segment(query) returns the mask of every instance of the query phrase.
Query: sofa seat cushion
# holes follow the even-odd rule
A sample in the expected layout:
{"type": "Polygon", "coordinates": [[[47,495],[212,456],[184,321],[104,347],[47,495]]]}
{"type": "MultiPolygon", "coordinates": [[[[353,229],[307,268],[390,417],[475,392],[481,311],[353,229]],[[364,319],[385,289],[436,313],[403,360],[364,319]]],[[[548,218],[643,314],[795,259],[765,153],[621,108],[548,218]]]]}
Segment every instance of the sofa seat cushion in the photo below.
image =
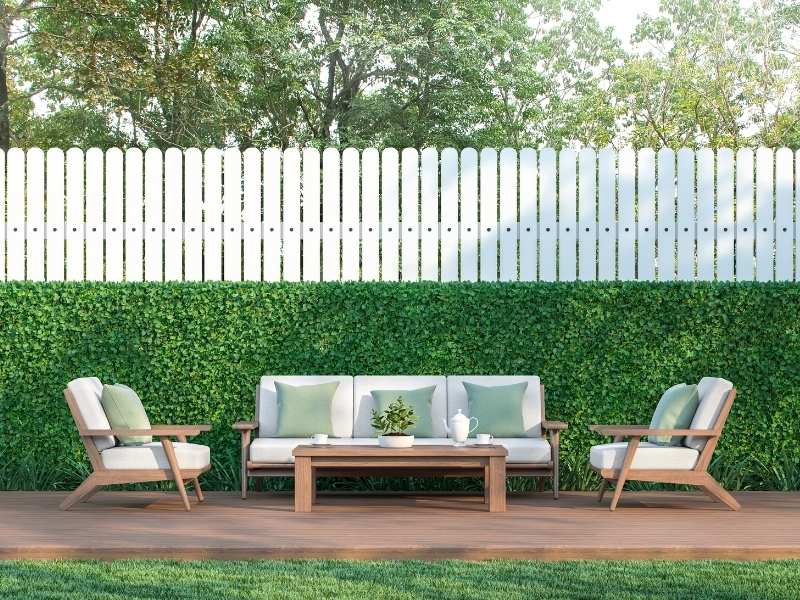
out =
{"type": "MultiPolygon", "coordinates": [[[[310,444],[312,440],[305,438],[257,438],[253,440],[250,446],[250,461],[261,464],[289,464],[294,463],[294,458],[292,454],[293,449],[299,445],[310,444]]],[[[328,443],[332,445],[350,445],[354,442],[352,438],[329,438],[328,443]]],[[[373,441],[377,446],[377,438],[373,441]]]]}
{"type": "MultiPolygon", "coordinates": [[[[122,446],[105,449],[100,455],[106,468],[110,470],[163,470],[171,468],[161,442],[154,442],[136,446],[122,446]]],[[[172,442],[180,469],[202,469],[210,464],[210,450],[208,446],[190,443],[172,442]]]]}
{"type": "MultiPolygon", "coordinates": [[[[508,451],[508,455],[506,459],[507,464],[518,463],[525,463],[546,464],[552,460],[551,446],[547,440],[543,438],[499,438],[495,437],[491,443],[504,446],[508,451]]],[[[475,443],[475,439],[471,438],[467,440],[467,446],[475,443]]]]}
{"type": "MultiPolygon", "coordinates": [[[[699,451],[681,446],[661,446],[648,442],[640,442],[633,459],[631,469],[647,469],[662,470],[666,469],[681,470],[691,470],[696,464],[699,457],[699,451]]],[[[593,467],[599,469],[621,469],[628,445],[627,441],[593,446],[590,450],[590,462],[593,467]]]]}

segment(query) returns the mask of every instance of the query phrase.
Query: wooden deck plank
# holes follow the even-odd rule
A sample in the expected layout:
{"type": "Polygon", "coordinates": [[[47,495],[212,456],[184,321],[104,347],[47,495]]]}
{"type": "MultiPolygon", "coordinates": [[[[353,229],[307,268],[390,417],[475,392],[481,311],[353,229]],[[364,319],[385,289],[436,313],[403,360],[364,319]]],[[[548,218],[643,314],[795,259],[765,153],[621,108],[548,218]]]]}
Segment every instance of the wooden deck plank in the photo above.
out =
{"type": "Polygon", "coordinates": [[[320,493],[313,513],[295,513],[293,493],[251,493],[244,502],[235,492],[208,492],[202,505],[192,500],[192,512],[185,512],[178,493],[136,492],[103,492],[63,513],[57,507],[67,494],[55,492],[4,492],[0,494],[0,559],[96,558],[105,560],[130,558],[223,559],[263,558],[444,559],[520,558],[550,560],[581,559],[735,559],[800,558],[800,510],[800,492],[742,492],[733,494],[743,507],[736,513],[696,492],[625,492],[615,513],[608,510],[608,500],[597,504],[594,492],[563,492],[557,501],[548,493],[508,493],[506,513],[486,513],[482,494],[376,494],[320,493]]]}

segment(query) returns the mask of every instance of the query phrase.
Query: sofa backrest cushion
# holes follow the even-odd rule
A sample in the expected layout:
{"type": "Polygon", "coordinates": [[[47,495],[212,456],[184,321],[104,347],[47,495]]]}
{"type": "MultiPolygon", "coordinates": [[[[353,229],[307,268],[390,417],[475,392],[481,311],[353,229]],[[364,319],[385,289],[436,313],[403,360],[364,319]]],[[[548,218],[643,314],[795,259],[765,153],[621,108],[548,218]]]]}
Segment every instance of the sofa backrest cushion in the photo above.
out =
{"type": "Polygon", "coordinates": [[[349,376],[262,376],[260,381],[256,415],[259,422],[258,437],[273,437],[277,430],[278,407],[275,380],[294,386],[312,385],[336,381],[340,383],[334,394],[331,406],[331,422],[335,436],[341,438],[351,438],[353,431],[353,378],[349,376]]]}
{"type": "MultiPolygon", "coordinates": [[[[111,429],[108,419],[102,407],[101,400],[103,385],[97,377],[85,377],[76,379],[68,383],[68,387],[74,399],[85,425],[89,429],[111,429]]],[[[115,445],[114,436],[93,436],[93,441],[98,451],[102,451],[115,445]]]]}
{"type": "MultiPolygon", "coordinates": [[[[443,376],[355,376],[354,381],[354,403],[353,410],[354,432],[353,437],[372,437],[375,432],[371,424],[372,414],[372,409],[376,408],[375,402],[370,393],[371,390],[414,390],[435,385],[436,389],[433,394],[431,404],[431,420],[436,437],[446,438],[443,420],[447,418],[447,379],[443,376]]],[[[413,434],[414,430],[410,429],[408,433],[413,434]]]]}
{"type": "MultiPolygon", "coordinates": [[[[732,388],[733,384],[725,379],[712,377],[704,377],[698,384],[699,404],[689,429],[713,429],[732,388]]],[[[686,436],[683,441],[683,445],[702,451],[708,441],[708,437],[696,436],[686,436]]]]}
{"type": "Polygon", "coordinates": [[[502,375],[500,376],[447,376],[447,385],[448,407],[447,409],[447,420],[461,409],[462,413],[469,417],[469,408],[467,392],[463,384],[464,381],[482,386],[501,386],[523,382],[529,382],[522,400],[522,410],[523,426],[526,437],[541,437],[542,433],[541,423],[543,419],[542,403],[540,385],[540,378],[536,376],[518,376],[502,375]]]}

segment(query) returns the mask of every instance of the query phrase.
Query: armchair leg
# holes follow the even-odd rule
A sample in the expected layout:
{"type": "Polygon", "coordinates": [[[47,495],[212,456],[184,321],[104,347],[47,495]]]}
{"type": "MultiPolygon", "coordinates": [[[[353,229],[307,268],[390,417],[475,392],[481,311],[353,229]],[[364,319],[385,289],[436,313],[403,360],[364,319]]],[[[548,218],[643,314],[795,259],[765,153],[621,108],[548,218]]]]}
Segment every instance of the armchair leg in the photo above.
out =
{"type": "Polygon", "coordinates": [[[79,502],[83,502],[87,500],[104,486],[97,484],[97,479],[93,473],[60,504],[60,509],[64,511],[68,510],[72,505],[79,502]]]}
{"type": "Polygon", "coordinates": [[[545,490],[545,478],[543,477],[539,477],[538,480],[538,491],[540,492],[544,492],[545,490]]]}
{"type": "Polygon", "coordinates": [[[161,442],[170,465],[175,484],[178,489],[186,511],[190,511],[191,509],[181,473],[171,440],[166,437],[162,437],[161,442]]]}
{"type": "Polygon", "coordinates": [[[203,495],[198,478],[193,478],[192,481],[193,486],[197,497],[199,502],[203,502],[204,498],[203,495]]]}
{"type": "Polygon", "coordinates": [[[740,504],[710,475],[706,473],[706,480],[703,484],[698,486],[706,495],[716,502],[720,502],[725,504],[734,511],[740,509],[740,504]]]}
{"type": "Polygon", "coordinates": [[[610,508],[611,511],[614,511],[617,505],[619,499],[636,450],[638,448],[640,437],[631,436],[621,469],[617,480],[614,494],[610,508]]]}
{"type": "Polygon", "coordinates": [[[605,478],[603,478],[601,484],[597,497],[597,501],[600,502],[602,501],[604,494],[608,486],[609,480],[605,478]]]}

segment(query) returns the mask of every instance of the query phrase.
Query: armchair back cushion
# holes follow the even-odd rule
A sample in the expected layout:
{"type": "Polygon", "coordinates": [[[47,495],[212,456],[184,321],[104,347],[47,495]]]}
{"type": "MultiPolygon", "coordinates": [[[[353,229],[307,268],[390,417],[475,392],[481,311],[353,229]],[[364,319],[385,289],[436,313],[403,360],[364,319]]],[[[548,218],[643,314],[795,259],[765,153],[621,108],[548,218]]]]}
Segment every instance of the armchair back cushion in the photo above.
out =
{"type": "MultiPolygon", "coordinates": [[[[263,376],[260,381],[256,412],[259,423],[258,436],[262,438],[273,437],[277,432],[278,414],[277,393],[275,385],[275,380],[294,386],[301,386],[335,382],[340,382],[333,396],[330,415],[334,435],[341,438],[352,437],[353,427],[353,378],[349,376],[263,376]]],[[[313,433],[325,433],[321,431],[313,433]]]]}
{"type": "MultiPolygon", "coordinates": [[[[654,412],[650,425],[650,429],[685,429],[689,427],[698,407],[698,393],[696,385],[677,384],[665,391],[660,400],[654,412]]],[[[677,446],[682,440],[684,436],[649,436],[648,441],[663,446],[677,446]]]]}
{"type": "MultiPolygon", "coordinates": [[[[699,404],[689,429],[713,429],[721,412],[729,393],[733,389],[733,384],[725,379],[712,377],[704,377],[698,384],[699,404]]],[[[702,451],[708,441],[708,437],[696,436],[686,436],[683,441],[684,446],[702,451]]]]}
{"type": "MultiPolygon", "coordinates": [[[[373,436],[375,432],[371,424],[372,409],[378,409],[374,399],[371,394],[371,390],[417,390],[431,386],[436,386],[431,399],[430,412],[430,419],[433,431],[433,437],[442,438],[447,437],[444,427],[444,419],[448,418],[447,411],[447,379],[443,376],[355,376],[354,381],[355,394],[353,407],[354,437],[361,438],[368,438],[373,436]]],[[[417,436],[416,428],[407,432],[417,436]]]]}
{"type": "Polygon", "coordinates": [[[527,381],[528,385],[522,399],[522,426],[526,437],[542,437],[541,423],[543,410],[540,389],[540,378],[536,376],[503,376],[447,376],[447,385],[448,419],[461,409],[462,413],[469,417],[469,405],[468,396],[463,381],[481,386],[504,386],[527,381]]]}
{"type": "MultiPolygon", "coordinates": [[[[76,379],[68,383],[68,387],[74,399],[85,425],[89,429],[111,429],[110,425],[101,403],[103,385],[97,377],[85,377],[76,379]]],[[[114,436],[93,436],[93,441],[98,451],[102,451],[115,445],[114,436]]]]}
{"type": "MultiPolygon", "coordinates": [[[[104,385],[101,397],[102,406],[112,428],[117,429],[150,429],[151,425],[138,394],[129,387],[118,384],[104,385]]],[[[137,446],[152,442],[152,436],[129,436],[119,435],[118,437],[122,446],[137,446]]]]}

